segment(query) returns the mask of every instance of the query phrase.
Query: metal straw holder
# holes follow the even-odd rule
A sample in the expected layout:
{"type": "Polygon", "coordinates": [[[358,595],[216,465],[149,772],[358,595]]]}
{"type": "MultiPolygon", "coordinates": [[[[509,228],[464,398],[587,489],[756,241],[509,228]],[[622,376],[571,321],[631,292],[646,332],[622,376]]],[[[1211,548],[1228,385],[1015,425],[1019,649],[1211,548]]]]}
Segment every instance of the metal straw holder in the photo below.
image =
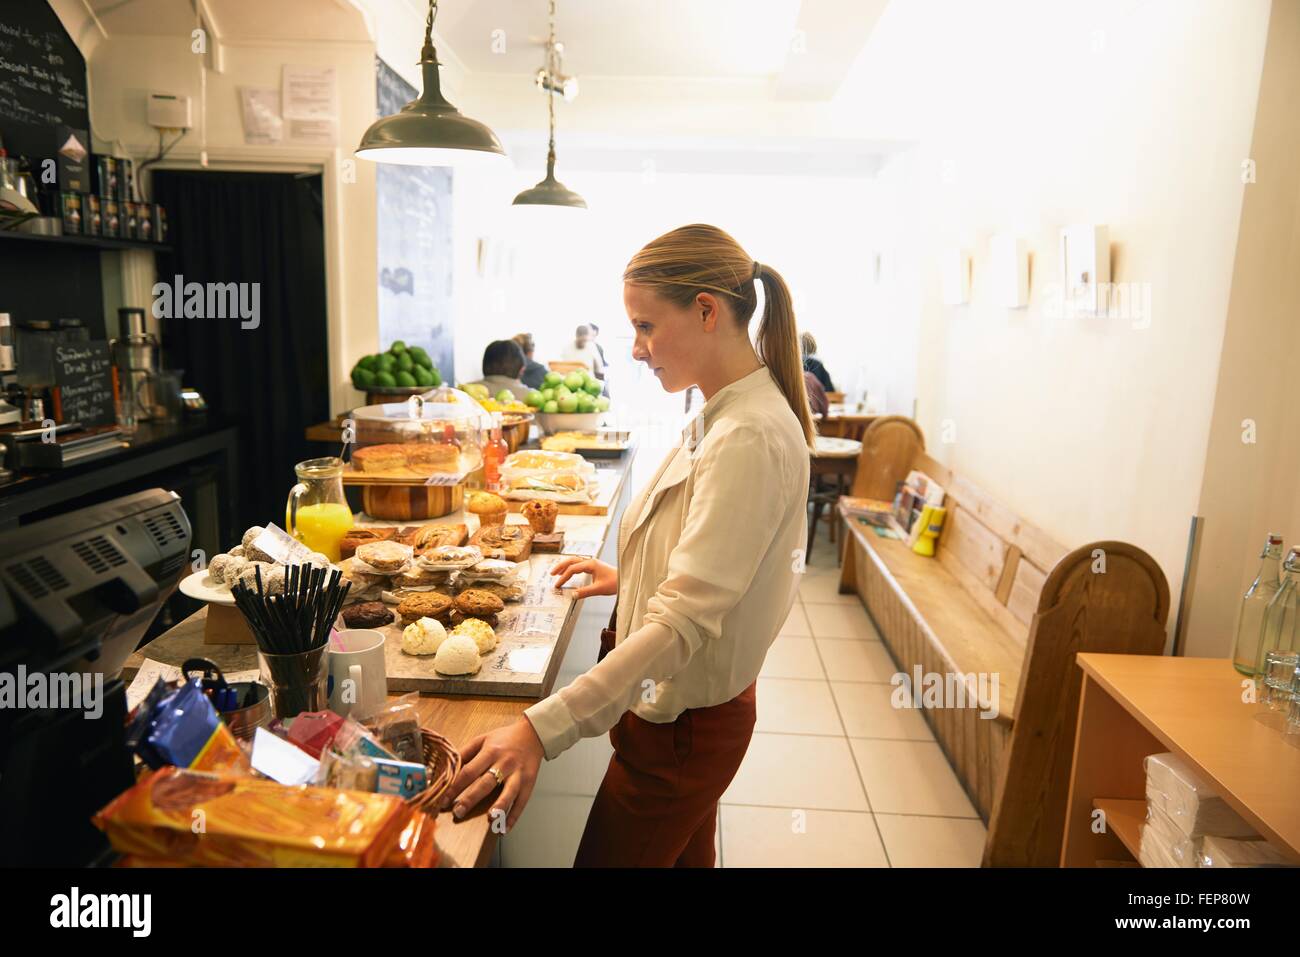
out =
{"type": "Polygon", "coordinates": [[[258,656],[261,680],[270,690],[271,709],[276,719],[295,718],[299,713],[325,710],[328,706],[328,642],[319,647],[305,652],[289,654],[271,654],[259,651],[258,656]]]}

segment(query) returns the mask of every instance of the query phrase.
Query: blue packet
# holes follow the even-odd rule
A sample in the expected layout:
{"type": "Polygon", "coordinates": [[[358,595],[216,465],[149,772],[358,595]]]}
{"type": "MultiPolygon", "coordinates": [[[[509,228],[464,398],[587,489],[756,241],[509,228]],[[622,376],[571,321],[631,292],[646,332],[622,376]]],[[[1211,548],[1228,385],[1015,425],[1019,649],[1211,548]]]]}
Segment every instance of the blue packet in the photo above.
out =
{"type": "MultiPolygon", "coordinates": [[[[145,741],[152,756],[161,760],[161,764],[149,766],[158,767],[168,764],[183,768],[190,767],[218,730],[220,718],[198,682],[191,681],[186,683],[171,696],[163,701],[155,708],[152,727],[145,741]]],[[[149,757],[142,752],[142,757],[149,764],[149,757]]]]}

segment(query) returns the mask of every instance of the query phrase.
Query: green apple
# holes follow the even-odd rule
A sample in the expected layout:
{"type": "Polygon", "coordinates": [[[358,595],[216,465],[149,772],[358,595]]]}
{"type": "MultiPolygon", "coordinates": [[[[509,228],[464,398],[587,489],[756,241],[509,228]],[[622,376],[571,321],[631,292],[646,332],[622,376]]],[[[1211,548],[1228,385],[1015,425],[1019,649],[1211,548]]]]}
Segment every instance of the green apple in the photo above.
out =
{"type": "Polygon", "coordinates": [[[564,377],[559,373],[555,371],[550,371],[545,374],[543,386],[553,387],[562,382],[564,377]]]}
{"type": "Polygon", "coordinates": [[[588,393],[582,392],[575,394],[578,396],[577,411],[581,413],[590,413],[594,411],[594,399],[588,393]]]}
{"type": "Polygon", "coordinates": [[[585,380],[582,373],[578,371],[570,372],[564,379],[564,383],[572,392],[582,388],[585,380]]]}
{"type": "Polygon", "coordinates": [[[495,400],[500,403],[508,403],[513,401],[513,394],[507,389],[502,389],[495,395],[495,400]]]}
{"type": "Polygon", "coordinates": [[[555,388],[549,387],[541,390],[541,395],[544,403],[555,399],[555,388]]]}
{"type": "Polygon", "coordinates": [[[563,413],[574,413],[577,409],[578,401],[575,395],[570,394],[557,401],[558,410],[563,413]]]}
{"type": "Polygon", "coordinates": [[[534,408],[538,408],[545,404],[545,399],[543,393],[535,389],[529,391],[524,400],[527,405],[534,408]]]}
{"type": "Polygon", "coordinates": [[[393,342],[390,347],[389,352],[396,355],[406,351],[407,347],[404,341],[398,340],[393,342]]]}
{"type": "Polygon", "coordinates": [[[541,411],[550,414],[556,413],[559,411],[558,404],[555,400],[550,400],[545,403],[541,411]]]}
{"type": "Polygon", "coordinates": [[[597,396],[600,395],[603,389],[603,384],[597,380],[593,379],[585,384],[584,388],[587,393],[593,396],[597,396]]]}
{"type": "Polygon", "coordinates": [[[554,391],[554,395],[557,400],[568,396],[572,394],[572,393],[568,386],[563,384],[556,387],[554,391]]]}
{"type": "Polygon", "coordinates": [[[595,412],[604,412],[608,410],[610,405],[610,401],[608,397],[601,395],[594,400],[595,408],[595,412]]]}

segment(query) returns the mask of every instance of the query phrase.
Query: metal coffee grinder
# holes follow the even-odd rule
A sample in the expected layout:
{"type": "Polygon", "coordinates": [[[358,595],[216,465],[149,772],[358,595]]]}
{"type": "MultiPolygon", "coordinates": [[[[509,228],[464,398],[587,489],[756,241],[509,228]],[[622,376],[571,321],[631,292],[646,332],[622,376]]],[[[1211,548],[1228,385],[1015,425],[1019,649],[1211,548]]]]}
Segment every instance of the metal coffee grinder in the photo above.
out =
{"type": "Polygon", "coordinates": [[[112,341],[113,360],[117,369],[123,403],[128,402],[136,420],[156,419],[161,414],[154,393],[154,385],[159,369],[159,342],[156,336],[146,331],[144,310],[136,307],[125,307],[118,310],[118,327],[121,337],[112,341]]]}

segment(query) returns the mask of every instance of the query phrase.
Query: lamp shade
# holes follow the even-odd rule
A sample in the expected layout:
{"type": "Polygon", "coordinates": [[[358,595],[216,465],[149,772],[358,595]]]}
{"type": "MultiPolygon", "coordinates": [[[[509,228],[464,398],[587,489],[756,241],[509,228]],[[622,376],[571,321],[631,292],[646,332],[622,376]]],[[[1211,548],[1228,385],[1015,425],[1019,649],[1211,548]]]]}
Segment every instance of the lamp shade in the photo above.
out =
{"type": "Polygon", "coordinates": [[[495,165],[506,158],[505,150],[495,133],[487,126],[462,114],[441,95],[437,61],[427,47],[421,60],[424,88],[422,95],[404,106],[400,112],[379,119],[367,129],[355,154],[372,161],[406,165],[446,166],[495,165]]]}
{"type": "Polygon", "coordinates": [[[587,205],[584,199],[578,194],[569,189],[555,179],[552,171],[548,170],[548,176],[536,185],[519,193],[513,201],[513,206],[548,206],[578,209],[586,209],[587,205]]]}

